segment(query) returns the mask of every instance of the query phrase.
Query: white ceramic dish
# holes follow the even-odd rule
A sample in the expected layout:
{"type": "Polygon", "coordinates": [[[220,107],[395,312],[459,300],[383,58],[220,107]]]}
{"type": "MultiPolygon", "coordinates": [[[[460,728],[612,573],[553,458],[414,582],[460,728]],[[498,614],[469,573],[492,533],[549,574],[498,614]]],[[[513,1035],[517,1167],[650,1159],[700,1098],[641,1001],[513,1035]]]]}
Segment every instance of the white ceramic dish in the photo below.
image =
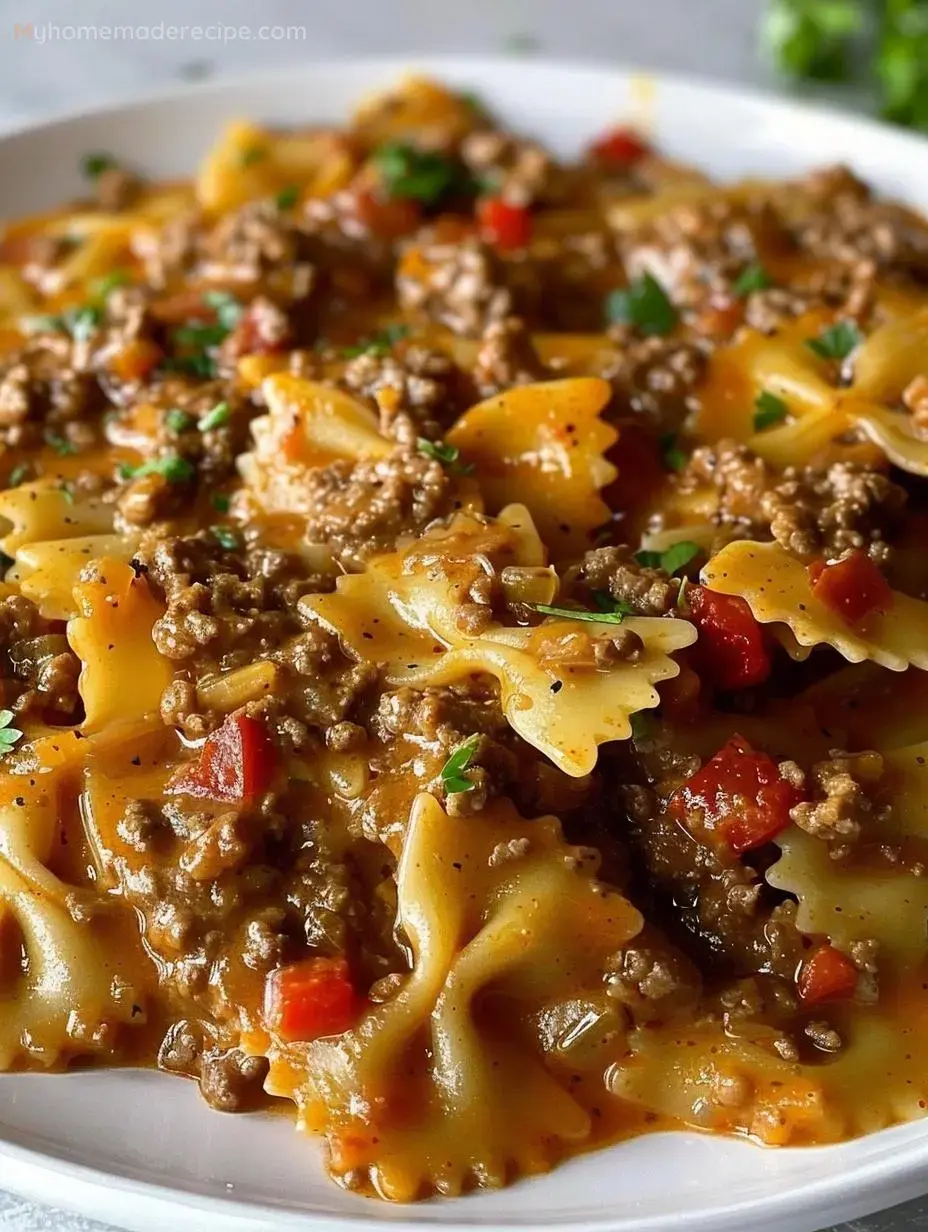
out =
{"type": "MultiPolygon", "coordinates": [[[[837,1147],[775,1151],[690,1133],[651,1136],[573,1161],[550,1175],[498,1192],[398,1209],[343,1193],[324,1177],[315,1144],[297,1138],[284,1118],[230,1117],[210,1112],[189,1083],[150,1073],[112,1072],[61,1077],[0,1076],[0,1186],[140,1232],[271,1232],[374,1232],[387,1226],[398,1230],[498,1228],[547,1229],[574,1232],[807,1232],[911,1198],[928,1188],[928,1124],[912,1124],[837,1147]]],[[[883,190],[928,208],[928,144],[917,138],[864,121],[733,90],[615,70],[520,61],[423,58],[413,66],[477,91],[513,126],[536,133],[562,152],[570,152],[618,117],[638,114],[666,150],[726,178],[752,173],[783,174],[824,162],[846,160],[883,190]]],[[[286,122],[343,119],[359,95],[393,80],[410,62],[378,60],[333,63],[178,91],[171,96],[54,121],[0,139],[0,216],[46,207],[80,191],[79,159],[86,151],[104,149],[160,177],[189,173],[226,119],[239,115],[286,122]]]]}

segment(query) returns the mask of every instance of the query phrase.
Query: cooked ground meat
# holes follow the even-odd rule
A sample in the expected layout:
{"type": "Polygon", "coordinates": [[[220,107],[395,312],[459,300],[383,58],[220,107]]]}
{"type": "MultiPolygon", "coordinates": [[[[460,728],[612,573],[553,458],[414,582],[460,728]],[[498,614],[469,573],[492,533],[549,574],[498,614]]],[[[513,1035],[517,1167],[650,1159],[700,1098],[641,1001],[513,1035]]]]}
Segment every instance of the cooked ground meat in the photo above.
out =
{"type": "Polygon", "coordinates": [[[784,472],[781,481],[764,493],[759,502],[763,515],[769,521],[771,535],[791,552],[805,559],[821,556],[834,557],[850,550],[864,549],[878,565],[887,562],[890,550],[885,537],[891,534],[906,503],[906,492],[883,473],[849,462],[836,462],[823,471],[809,468],[799,471],[791,468],[784,472]]]}
{"type": "Polygon", "coordinates": [[[40,334],[22,349],[5,358],[0,365],[0,439],[9,446],[40,446],[44,440],[64,442],[59,448],[75,451],[93,441],[92,419],[106,404],[94,375],[76,369],[73,365],[73,346],[66,336],[55,333],[40,334]]]}
{"type": "Polygon", "coordinates": [[[608,374],[615,388],[618,402],[649,421],[662,433],[676,432],[694,407],[693,398],[705,372],[705,353],[696,344],[658,337],[636,339],[628,326],[612,326],[610,332],[620,347],[622,358],[617,370],[608,374]]]}
{"type": "Polygon", "coordinates": [[[928,229],[920,218],[903,206],[874,200],[868,187],[846,168],[841,166],[810,174],[797,188],[808,201],[808,210],[799,210],[800,216],[793,229],[797,244],[806,253],[854,266],[863,261],[872,262],[877,269],[898,273],[921,280],[928,276],[928,229]]]}
{"type": "Polygon", "coordinates": [[[833,854],[841,854],[852,844],[858,841],[878,812],[870,793],[883,776],[883,758],[876,751],[854,754],[834,753],[828,760],[814,764],[808,778],[815,790],[813,799],[795,806],[790,813],[792,820],[806,832],[829,843],[833,854]]]}
{"type": "Polygon", "coordinates": [[[130,172],[117,166],[111,166],[102,170],[95,180],[96,195],[101,208],[107,211],[116,212],[129,208],[137,199],[141,191],[142,185],[140,180],[130,172]]]}
{"type": "Polygon", "coordinates": [[[447,326],[456,333],[472,337],[480,336],[489,324],[501,321],[512,314],[514,306],[512,293],[507,284],[504,265],[490,247],[472,238],[455,243],[434,243],[416,252],[416,262],[407,259],[400,265],[396,285],[399,302],[404,309],[424,314],[447,326]]]}
{"type": "Polygon", "coordinates": [[[540,145],[497,130],[481,129],[465,137],[460,148],[461,158],[476,180],[489,186],[507,201],[517,205],[528,206],[538,201],[550,202],[557,199],[563,189],[563,174],[549,153],[540,145]]]}
{"type": "Polygon", "coordinates": [[[523,322],[515,317],[489,324],[483,332],[472,375],[482,397],[488,397],[508,387],[543,380],[550,377],[535,349],[530,333],[523,322]]]}
{"type": "Polygon", "coordinates": [[[80,661],[70,648],[64,634],[56,630],[54,624],[41,616],[35,604],[21,595],[11,594],[0,599],[0,678],[4,708],[13,708],[19,716],[30,712],[57,722],[74,722],[81,716],[81,703],[77,686],[81,666],[80,661]]]}
{"type": "Polygon", "coordinates": [[[311,542],[324,543],[346,569],[359,569],[371,554],[393,549],[399,536],[420,531],[432,520],[450,511],[453,486],[448,473],[441,464],[420,454],[396,451],[390,458],[353,463],[340,461],[309,472],[307,479],[307,539],[311,542]]]}
{"type": "Polygon", "coordinates": [[[753,454],[748,447],[732,440],[722,439],[713,445],[702,446],[694,450],[679,478],[679,486],[682,492],[692,491],[708,483],[717,490],[718,504],[714,519],[721,525],[735,527],[744,537],[752,537],[759,523],[762,497],[770,482],[769,472],[762,459],[753,454]]]}
{"type": "Polygon", "coordinates": [[[671,578],[661,570],[644,566],[636,561],[629,547],[606,547],[587,552],[578,567],[569,574],[569,579],[589,591],[602,591],[621,603],[630,605],[637,614],[644,616],[662,616],[674,608],[679,590],[679,581],[671,578]]]}
{"type": "Polygon", "coordinates": [[[420,436],[435,440],[463,407],[462,374],[446,356],[421,346],[409,346],[402,359],[368,351],[346,364],[343,380],[352,391],[374,399],[379,410],[381,433],[408,447],[414,446],[420,436]]]}

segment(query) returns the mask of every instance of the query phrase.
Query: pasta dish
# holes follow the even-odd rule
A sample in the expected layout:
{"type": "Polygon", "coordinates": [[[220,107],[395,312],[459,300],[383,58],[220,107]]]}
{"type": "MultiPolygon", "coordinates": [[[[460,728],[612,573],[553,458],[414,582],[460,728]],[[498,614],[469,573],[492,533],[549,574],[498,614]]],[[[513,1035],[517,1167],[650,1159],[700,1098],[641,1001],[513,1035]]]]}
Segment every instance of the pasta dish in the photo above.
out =
{"type": "Polygon", "coordinates": [[[145,1065],[192,1079],[220,1112],[283,1108],[324,1143],[329,1172],[342,1185],[396,1202],[505,1184],[580,1152],[653,1130],[688,1127],[782,1146],[833,1142],[925,1115],[928,1085],[922,1018],[928,1023],[928,579],[928,224],[839,166],[790,180],[715,185],[610,118],[571,161],[498,124],[478,99],[415,77],[363,102],[348,126],[281,130],[236,120],[221,134],[191,183],[150,183],[106,153],[87,151],[87,199],[6,225],[0,259],[0,1071],[145,1065]]]}

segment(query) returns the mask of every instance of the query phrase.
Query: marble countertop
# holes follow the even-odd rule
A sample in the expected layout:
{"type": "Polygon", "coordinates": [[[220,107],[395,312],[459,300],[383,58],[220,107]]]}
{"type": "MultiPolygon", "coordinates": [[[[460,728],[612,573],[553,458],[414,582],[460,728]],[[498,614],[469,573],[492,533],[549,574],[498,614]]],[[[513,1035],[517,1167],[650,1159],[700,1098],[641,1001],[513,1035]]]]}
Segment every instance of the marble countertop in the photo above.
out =
{"type": "MultiPolygon", "coordinates": [[[[0,0],[0,129],[52,112],[132,98],[176,83],[352,53],[479,52],[515,51],[577,59],[613,60],[750,84],[772,84],[756,50],[756,25],[764,0],[570,0],[475,0],[456,6],[422,0],[353,0],[339,6],[317,0],[264,0],[259,8],[250,0],[161,0],[155,9],[132,0],[83,0],[79,9],[65,0],[0,0]],[[66,31],[76,24],[101,27],[139,23],[132,40],[76,39],[66,31]],[[167,28],[195,25],[204,29],[173,37],[167,28]],[[273,38],[258,36],[261,25],[280,28],[273,38]],[[209,26],[228,27],[217,39],[209,26]]],[[[0,1192],[0,1232],[106,1232],[103,1226],[0,1192]]],[[[834,1232],[928,1232],[927,1199],[842,1226],[834,1232]]]]}

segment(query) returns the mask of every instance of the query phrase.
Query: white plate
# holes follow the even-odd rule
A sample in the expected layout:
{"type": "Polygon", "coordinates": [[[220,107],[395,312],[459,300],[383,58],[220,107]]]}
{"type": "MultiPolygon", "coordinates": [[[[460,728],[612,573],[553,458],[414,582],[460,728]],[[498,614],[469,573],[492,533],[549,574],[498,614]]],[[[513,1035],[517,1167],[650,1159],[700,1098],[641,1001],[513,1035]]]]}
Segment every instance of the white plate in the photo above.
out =
{"type": "MultiPolygon", "coordinates": [[[[298,1138],[283,1117],[232,1117],[210,1112],[191,1085],[163,1075],[125,1071],[82,1075],[0,1077],[0,1186],[141,1232],[233,1232],[350,1232],[362,1229],[530,1228],[582,1232],[806,1232],[914,1197],[927,1187],[928,1125],[911,1124],[837,1147],[777,1151],[695,1134],[654,1135],[573,1161],[548,1176],[499,1192],[399,1209],[344,1193],[324,1178],[316,1145],[298,1138]]],[[[481,58],[421,58],[414,66],[479,92],[505,120],[569,154],[611,122],[633,113],[650,125],[661,147],[720,176],[786,173],[843,159],[883,190],[928,207],[928,145],[917,138],[864,121],[729,89],[614,70],[481,58]]],[[[179,91],[167,97],[32,127],[0,140],[0,214],[6,217],[53,204],[82,190],[78,169],[81,154],[103,149],[160,177],[190,172],[225,120],[238,115],[285,122],[342,121],[359,95],[394,80],[409,62],[378,60],[331,63],[179,91]]]]}

